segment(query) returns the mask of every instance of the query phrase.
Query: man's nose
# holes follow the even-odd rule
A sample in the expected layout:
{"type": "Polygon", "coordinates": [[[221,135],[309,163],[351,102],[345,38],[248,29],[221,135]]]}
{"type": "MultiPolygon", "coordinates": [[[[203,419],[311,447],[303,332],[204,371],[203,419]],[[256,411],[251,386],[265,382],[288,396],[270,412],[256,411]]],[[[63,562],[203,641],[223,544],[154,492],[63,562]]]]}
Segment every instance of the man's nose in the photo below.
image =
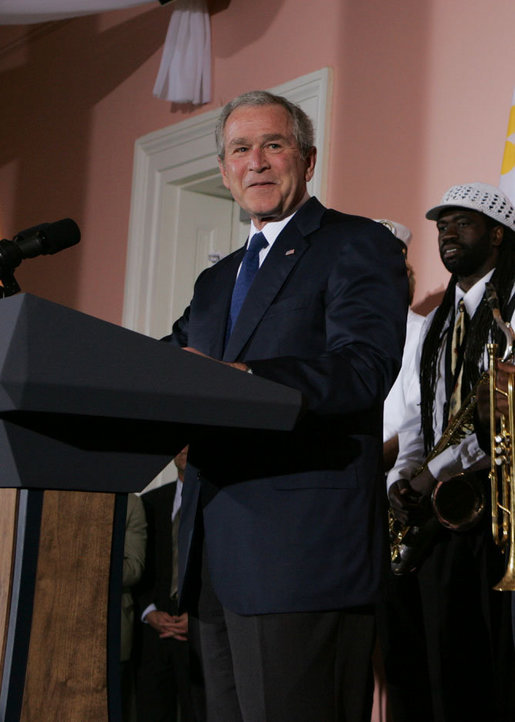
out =
{"type": "Polygon", "coordinates": [[[250,167],[254,172],[259,172],[269,167],[269,164],[265,150],[262,148],[255,148],[251,150],[249,159],[250,163],[250,167]]]}
{"type": "Polygon", "coordinates": [[[452,238],[456,238],[458,234],[458,228],[457,224],[453,223],[449,223],[444,230],[440,232],[440,240],[444,240],[452,238]]]}

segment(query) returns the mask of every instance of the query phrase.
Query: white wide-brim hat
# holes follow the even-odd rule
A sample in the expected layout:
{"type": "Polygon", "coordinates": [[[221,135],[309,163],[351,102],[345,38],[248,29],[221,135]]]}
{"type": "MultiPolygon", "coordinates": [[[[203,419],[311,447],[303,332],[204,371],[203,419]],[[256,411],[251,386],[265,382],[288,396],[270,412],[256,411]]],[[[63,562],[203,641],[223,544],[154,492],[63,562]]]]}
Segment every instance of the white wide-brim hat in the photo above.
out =
{"type": "Polygon", "coordinates": [[[442,211],[450,207],[456,207],[470,209],[486,215],[509,228],[515,231],[515,209],[507,195],[498,187],[479,182],[452,186],[442,197],[440,204],[427,211],[426,218],[437,221],[442,211]]]}

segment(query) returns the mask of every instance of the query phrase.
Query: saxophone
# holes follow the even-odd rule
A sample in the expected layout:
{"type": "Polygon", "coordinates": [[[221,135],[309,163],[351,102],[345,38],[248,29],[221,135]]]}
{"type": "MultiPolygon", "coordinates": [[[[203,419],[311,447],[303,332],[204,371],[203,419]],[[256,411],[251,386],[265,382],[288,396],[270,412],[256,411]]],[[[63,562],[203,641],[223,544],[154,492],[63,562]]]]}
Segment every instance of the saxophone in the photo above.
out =
{"type": "MultiPolygon", "coordinates": [[[[493,515],[492,523],[494,539],[499,546],[510,546],[510,555],[507,576],[497,588],[515,589],[515,509],[513,443],[515,431],[514,412],[512,408],[509,430],[504,436],[509,440],[501,442],[499,434],[495,435],[493,401],[495,389],[494,361],[497,350],[496,344],[488,344],[489,370],[483,373],[464,401],[459,411],[451,420],[436,445],[414,475],[421,473],[434,458],[447,448],[459,442],[473,431],[473,418],[480,384],[489,384],[491,401],[492,468],[489,476],[492,496],[492,514],[502,513],[502,533],[498,532],[497,520],[493,515]],[[511,476],[511,485],[504,481],[504,504],[500,502],[495,479],[494,465],[501,465],[504,469],[504,478],[511,476]],[[496,454],[502,445],[503,451],[496,454]]],[[[486,508],[482,480],[475,473],[462,473],[445,482],[437,482],[431,494],[427,521],[420,526],[404,525],[396,519],[390,508],[389,513],[389,527],[392,571],[396,574],[404,574],[415,570],[431,546],[441,526],[454,530],[465,530],[477,523],[486,508]]],[[[515,343],[515,333],[509,324],[503,322],[500,316],[498,296],[492,283],[486,283],[485,298],[491,309],[494,320],[505,335],[506,347],[501,361],[513,359],[515,343]]],[[[514,402],[515,392],[511,381],[511,407],[514,402]]]]}
{"type": "MultiPolygon", "coordinates": [[[[396,519],[391,509],[389,511],[389,528],[392,572],[399,575],[414,571],[427,552],[442,525],[453,530],[470,528],[480,519],[485,507],[485,500],[480,479],[474,473],[463,473],[445,482],[437,482],[431,494],[427,521],[420,526],[406,525],[396,519]]],[[[459,442],[473,431],[473,418],[479,386],[488,382],[488,373],[485,372],[465,399],[456,415],[451,420],[439,440],[420,467],[415,471],[414,477],[426,469],[429,462],[449,447],[459,442]]]]}

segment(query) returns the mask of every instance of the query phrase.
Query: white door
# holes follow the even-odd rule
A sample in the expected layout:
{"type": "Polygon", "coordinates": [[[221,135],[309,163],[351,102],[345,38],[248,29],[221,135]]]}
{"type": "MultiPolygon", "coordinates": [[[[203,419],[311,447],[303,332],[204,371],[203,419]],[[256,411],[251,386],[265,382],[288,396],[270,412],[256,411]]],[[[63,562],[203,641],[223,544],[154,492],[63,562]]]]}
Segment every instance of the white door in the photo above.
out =
{"type": "Polygon", "coordinates": [[[240,219],[240,210],[222,185],[221,177],[217,175],[192,183],[180,185],[169,184],[162,189],[159,240],[153,260],[154,274],[151,292],[153,313],[148,331],[152,336],[159,338],[169,333],[173,322],[181,315],[191,299],[194,283],[201,272],[243,244],[248,234],[248,224],[240,219]]]}

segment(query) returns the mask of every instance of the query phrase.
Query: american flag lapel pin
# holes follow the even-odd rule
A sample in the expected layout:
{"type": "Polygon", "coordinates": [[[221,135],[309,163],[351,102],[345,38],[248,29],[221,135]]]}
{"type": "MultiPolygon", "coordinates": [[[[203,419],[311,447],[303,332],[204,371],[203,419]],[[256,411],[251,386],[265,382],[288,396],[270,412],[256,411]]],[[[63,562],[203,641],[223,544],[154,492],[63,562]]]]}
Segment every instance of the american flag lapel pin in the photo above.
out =
{"type": "Polygon", "coordinates": [[[293,255],[295,253],[295,249],[291,249],[287,251],[286,250],[285,256],[293,255]]]}

